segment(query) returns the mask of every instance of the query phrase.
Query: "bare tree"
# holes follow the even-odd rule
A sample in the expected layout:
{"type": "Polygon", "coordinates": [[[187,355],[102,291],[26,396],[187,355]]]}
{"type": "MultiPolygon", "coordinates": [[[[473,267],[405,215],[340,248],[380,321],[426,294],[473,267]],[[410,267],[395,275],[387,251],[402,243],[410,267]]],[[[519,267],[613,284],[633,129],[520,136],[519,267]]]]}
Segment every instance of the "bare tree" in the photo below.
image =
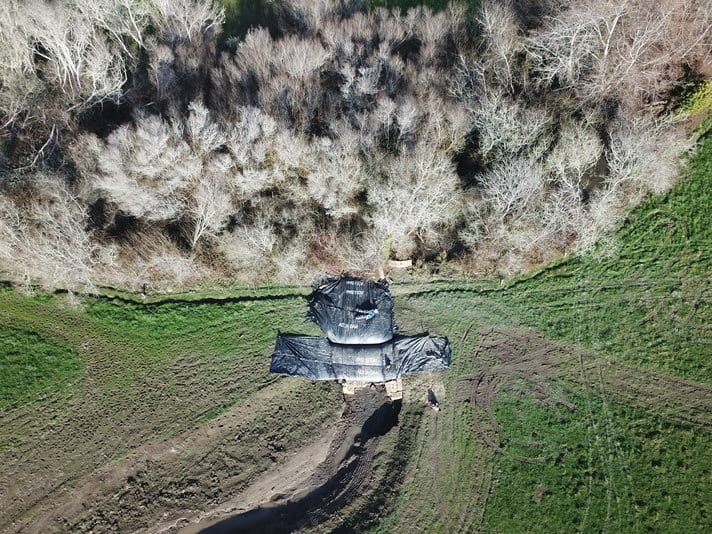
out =
{"type": "Polygon", "coordinates": [[[225,177],[233,163],[224,161],[226,157],[217,157],[204,170],[204,174],[194,186],[191,198],[188,207],[188,213],[193,221],[193,226],[190,244],[194,247],[203,236],[217,233],[222,230],[233,210],[230,193],[225,177]]]}
{"type": "Polygon", "coordinates": [[[381,247],[389,248],[396,257],[407,258],[415,251],[416,239],[431,246],[437,246],[440,236],[439,227],[450,219],[449,215],[458,210],[458,181],[451,162],[447,157],[431,151],[428,146],[420,145],[411,153],[404,154],[387,162],[385,177],[379,181],[370,181],[368,189],[368,202],[372,210],[367,218],[372,226],[374,234],[381,242],[381,247]]]}
{"type": "Polygon", "coordinates": [[[709,40],[711,16],[709,6],[703,1],[679,2],[671,0],[655,5],[637,0],[595,2],[583,0],[571,5],[550,19],[542,29],[533,33],[528,42],[528,49],[537,67],[537,79],[548,85],[555,83],[574,90],[584,102],[596,102],[613,97],[621,99],[629,108],[636,108],[650,100],[662,99],[664,91],[683,73],[678,68],[684,63],[704,62],[710,52],[705,43],[709,40]]]}
{"type": "Polygon", "coordinates": [[[530,206],[539,204],[542,200],[546,180],[535,161],[517,158],[505,163],[499,163],[480,177],[483,198],[488,204],[497,217],[504,221],[508,217],[525,212],[530,206]]]}
{"type": "Polygon", "coordinates": [[[659,193],[666,191],[673,185],[680,171],[681,157],[690,146],[690,140],[685,138],[681,131],[674,129],[674,121],[667,119],[636,118],[632,120],[621,119],[612,123],[610,134],[611,139],[606,156],[609,169],[608,183],[612,187],[632,192],[637,190],[659,193]]]}
{"type": "Polygon", "coordinates": [[[201,170],[201,162],[184,140],[177,125],[166,122],[155,116],[145,115],[137,118],[135,126],[125,125],[115,130],[104,143],[91,134],[85,135],[75,150],[86,180],[84,196],[89,199],[100,197],[114,203],[125,213],[150,221],[164,221],[178,218],[185,206],[186,192],[190,183],[195,181],[201,170]]]}
{"type": "Polygon", "coordinates": [[[523,49],[523,41],[520,36],[520,28],[512,6],[509,1],[496,1],[488,0],[482,3],[478,17],[478,21],[483,33],[483,44],[482,57],[485,73],[495,77],[497,86],[504,88],[511,94],[514,90],[513,84],[516,67],[514,63],[516,54],[523,49]]]}
{"type": "MultiPolygon", "coordinates": [[[[447,247],[457,232],[483,270],[511,274],[575,247],[584,248],[615,226],[628,208],[650,192],[662,192],[674,184],[680,156],[688,146],[680,129],[664,112],[676,84],[709,71],[710,11],[705,0],[664,0],[661,6],[638,1],[550,0],[535,18],[522,11],[520,2],[484,2],[471,21],[461,5],[435,13],[424,7],[392,12],[359,1],[275,0],[281,32],[274,39],[266,29],[254,29],[217,55],[215,44],[223,14],[215,0],[6,1],[8,15],[0,19],[0,130],[7,153],[0,164],[60,167],[72,160],[73,180],[53,173],[54,186],[34,173],[36,200],[13,195],[0,199],[5,210],[0,217],[0,262],[24,274],[36,259],[21,243],[32,238],[58,272],[74,263],[84,280],[106,275],[130,283],[129,276],[188,283],[223,272],[248,278],[257,270],[266,278],[296,281],[314,269],[343,267],[371,269],[390,256],[404,258],[447,247]],[[108,133],[109,120],[91,132],[85,130],[86,109],[109,98],[135,109],[108,133]],[[107,232],[85,230],[88,204],[108,215],[91,219],[106,228],[126,214],[136,225],[115,242],[107,232]],[[89,252],[63,259],[44,236],[89,252]],[[52,216],[74,237],[45,233],[52,216]],[[146,64],[150,83],[131,71],[146,64]],[[12,250],[21,250],[25,263],[16,263],[12,250]],[[181,235],[181,250],[171,241],[181,235]]],[[[41,265],[31,272],[49,280],[41,265]]]]}
{"type": "Polygon", "coordinates": [[[179,37],[191,40],[199,34],[210,30],[218,31],[224,20],[224,10],[212,0],[150,0],[151,10],[151,16],[159,31],[163,32],[171,38],[179,37]]]}
{"type": "Polygon", "coordinates": [[[40,283],[46,288],[63,287],[86,287],[92,285],[94,270],[98,265],[112,261],[110,249],[102,249],[87,231],[86,213],[79,200],[57,181],[45,176],[37,175],[31,179],[32,187],[14,199],[0,194],[0,263],[3,269],[20,276],[40,283]]]}
{"type": "Polygon", "coordinates": [[[584,176],[591,171],[603,154],[603,145],[596,131],[577,121],[568,121],[559,126],[558,138],[556,143],[546,157],[544,167],[551,172],[558,184],[573,194],[576,190],[580,193],[584,176]]]}
{"type": "Polygon", "coordinates": [[[553,118],[546,108],[534,106],[528,107],[514,101],[499,90],[486,90],[475,101],[469,104],[474,124],[478,131],[480,142],[480,151],[484,159],[490,161],[525,154],[536,159],[548,149],[552,140],[551,130],[553,118]]]}
{"type": "Polygon", "coordinates": [[[363,163],[358,153],[358,141],[352,130],[344,128],[340,136],[334,141],[328,138],[322,138],[314,141],[314,147],[313,165],[307,177],[307,189],[309,197],[319,203],[325,210],[327,214],[337,220],[353,215],[359,212],[360,207],[357,202],[357,197],[364,189],[367,176],[363,163]]]}

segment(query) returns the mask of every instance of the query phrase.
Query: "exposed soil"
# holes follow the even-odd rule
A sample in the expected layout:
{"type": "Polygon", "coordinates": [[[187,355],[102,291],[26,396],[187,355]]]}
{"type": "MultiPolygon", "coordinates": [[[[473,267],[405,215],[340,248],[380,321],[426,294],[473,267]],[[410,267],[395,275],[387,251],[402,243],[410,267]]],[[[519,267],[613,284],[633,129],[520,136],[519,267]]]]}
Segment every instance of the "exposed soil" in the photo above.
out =
{"type": "Polygon", "coordinates": [[[305,444],[294,443],[276,436],[266,436],[254,421],[283,402],[294,382],[285,379],[251,396],[249,404],[238,406],[217,419],[168,440],[156,440],[80,479],[70,488],[52,500],[33,507],[30,513],[3,527],[6,532],[162,532],[166,533],[266,531],[289,532],[319,524],[360,495],[371,482],[372,468],[379,438],[397,424],[401,403],[388,401],[383,386],[363,389],[347,399],[342,411],[305,444]],[[268,466],[261,475],[257,474],[265,460],[268,466]],[[247,446],[253,442],[259,443],[257,458],[255,448],[247,446]]]}
{"type": "Polygon", "coordinates": [[[181,530],[181,534],[208,533],[268,532],[285,533],[317,525],[354,499],[369,484],[378,437],[384,435],[397,424],[400,403],[387,401],[384,387],[357,390],[354,396],[348,398],[341,418],[336,428],[330,445],[320,452],[328,451],[325,457],[319,454],[311,456],[311,474],[300,479],[308,470],[295,470],[286,465],[278,479],[272,473],[258,481],[232,500],[234,506],[233,511],[247,510],[220,520],[229,511],[224,505],[218,510],[181,530]]]}
{"type": "MultiPolygon", "coordinates": [[[[432,470],[431,487],[418,488],[417,492],[439,495],[438,481],[450,479],[446,471],[459,464],[450,462],[438,447],[442,433],[457,433],[456,404],[469,403],[473,409],[473,429],[478,437],[473,447],[472,476],[467,481],[468,502],[455,510],[452,502],[437,502],[442,511],[456,514],[452,528],[465,533],[481,522],[492,485],[492,457],[500,447],[500,429],[492,411],[494,399],[504,388],[522,391],[557,410],[577,410],[567,396],[567,384],[688,422],[712,429],[712,391],[708,386],[677,379],[651,371],[634,370],[525,329],[490,329],[468,332],[475,354],[454,355],[467,358],[472,371],[449,383],[442,375],[416,375],[404,381],[404,409],[388,400],[383,387],[360,390],[327,419],[313,419],[290,405],[304,384],[291,380],[279,380],[250,395],[248,400],[218,418],[169,439],[155,439],[89,473],[69,472],[63,474],[64,485],[50,493],[42,488],[43,479],[33,480],[26,502],[16,501],[13,509],[4,511],[12,520],[0,525],[2,532],[145,532],[180,533],[339,531],[375,523],[392,506],[403,480],[432,470]],[[432,389],[444,411],[440,413],[424,408],[427,389],[432,389]],[[306,424],[311,430],[306,433],[295,430],[306,424]]],[[[415,505],[399,509],[401,524],[415,524],[423,511],[415,505]]],[[[54,453],[35,443],[34,455],[54,453]]]]}
{"type": "MultiPolygon", "coordinates": [[[[186,431],[170,439],[155,439],[87,475],[64,473],[65,479],[71,480],[49,498],[26,508],[19,500],[11,511],[16,519],[0,527],[5,532],[154,532],[198,515],[204,509],[217,505],[246,487],[261,474],[292,459],[298,464],[300,457],[309,464],[321,449],[328,449],[336,430],[337,412],[325,425],[320,423],[321,415],[313,419],[300,412],[291,413],[292,406],[300,406],[295,400],[295,389],[304,384],[282,380],[251,394],[250,399],[214,420],[186,431]],[[294,431],[289,425],[300,425],[304,430],[294,431]],[[288,431],[289,439],[281,436],[288,431]]],[[[37,489],[31,495],[33,504],[44,491],[40,479],[33,483],[37,489]]],[[[48,458],[57,453],[38,444],[37,449],[46,453],[48,458]]]]}

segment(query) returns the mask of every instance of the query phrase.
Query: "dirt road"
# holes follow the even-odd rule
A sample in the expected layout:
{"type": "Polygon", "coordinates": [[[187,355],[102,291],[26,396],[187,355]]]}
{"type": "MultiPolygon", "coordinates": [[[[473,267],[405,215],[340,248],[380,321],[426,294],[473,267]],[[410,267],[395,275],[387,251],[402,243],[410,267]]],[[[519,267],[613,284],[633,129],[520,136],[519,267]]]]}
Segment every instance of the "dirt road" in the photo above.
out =
{"type": "Polygon", "coordinates": [[[343,414],[331,433],[331,442],[327,445],[323,439],[302,451],[286,464],[257,481],[225,505],[180,530],[180,534],[194,534],[200,532],[208,534],[263,531],[276,532],[293,532],[303,527],[318,525],[352,500],[369,484],[378,437],[387,433],[397,422],[400,404],[388,402],[383,386],[359,390],[346,401],[343,414]]]}

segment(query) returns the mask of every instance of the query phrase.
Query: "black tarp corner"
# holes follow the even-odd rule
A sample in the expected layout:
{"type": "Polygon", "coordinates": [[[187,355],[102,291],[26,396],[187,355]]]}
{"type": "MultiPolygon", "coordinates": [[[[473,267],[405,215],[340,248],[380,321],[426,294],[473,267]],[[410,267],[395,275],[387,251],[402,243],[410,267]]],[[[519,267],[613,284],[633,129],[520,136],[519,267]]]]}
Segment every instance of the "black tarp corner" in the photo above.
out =
{"type": "Polygon", "coordinates": [[[343,344],[356,344],[363,345],[383,343],[391,339],[397,330],[393,315],[393,299],[386,280],[370,281],[352,277],[342,276],[327,278],[317,285],[308,299],[308,308],[307,319],[318,324],[332,342],[343,344]]]}
{"type": "Polygon", "coordinates": [[[447,338],[430,336],[426,334],[405,337],[397,336],[384,343],[358,346],[333,343],[323,337],[280,334],[277,339],[269,372],[292,376],[300,376],[314,380],[343,380],[357,382],[386,382],[409,374],[426,371],[439,371],[449,368],[451,361],[451,351],[447,338]]]}
{"type": "Polygon", "coordinates": [[[451,349],[447,337],[437,337],[424,334],[419,336],[397,337],[394,342],[394,363],[399,366],[398,376],[427,371],[439,371],[449,368],[451,364],[451,349]]]}
{"type": "MultiPolygon", "coordinates": [[[[330,377],[334,374],[331,356],[330,348],[326,339],[314,336],[305,336],[289,334],[278,334],[269,372],[283,375],[311,377],[318,379],[317,377],[330,377]]],[[[331,378],[322,378],[326,380],[331,378]]]]}

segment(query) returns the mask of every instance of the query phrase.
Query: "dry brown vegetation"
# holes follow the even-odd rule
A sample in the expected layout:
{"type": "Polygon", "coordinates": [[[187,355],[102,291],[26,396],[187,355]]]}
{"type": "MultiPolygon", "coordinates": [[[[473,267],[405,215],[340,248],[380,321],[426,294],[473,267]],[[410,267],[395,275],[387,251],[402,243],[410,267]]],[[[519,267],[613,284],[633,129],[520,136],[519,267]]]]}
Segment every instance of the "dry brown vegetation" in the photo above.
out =
{"type": "Polygon", "coordinates": [[[476,14],[455,3],[439,14],[422,7],[398,15],[357,1],[274,0],[280,31],[253,28],[242,40],[218,41],[223,14],[211,0],[103,0],[90,3],[11,0],[0,24],[0,139],[0,269],[15,279],[54,285],[188,286],[209,279],[303,281],[322,270],[372,271],[386,259],[451,259],[464,270],[511,275],[570,250],[586,249],[617,225],[622,215],[646,194],[670,188],[689,142],[671,112],[684,86],[710,76],[710,12],[707,2],[667,0],[653,5],[640,1],[484,1],[476,14]]]}

